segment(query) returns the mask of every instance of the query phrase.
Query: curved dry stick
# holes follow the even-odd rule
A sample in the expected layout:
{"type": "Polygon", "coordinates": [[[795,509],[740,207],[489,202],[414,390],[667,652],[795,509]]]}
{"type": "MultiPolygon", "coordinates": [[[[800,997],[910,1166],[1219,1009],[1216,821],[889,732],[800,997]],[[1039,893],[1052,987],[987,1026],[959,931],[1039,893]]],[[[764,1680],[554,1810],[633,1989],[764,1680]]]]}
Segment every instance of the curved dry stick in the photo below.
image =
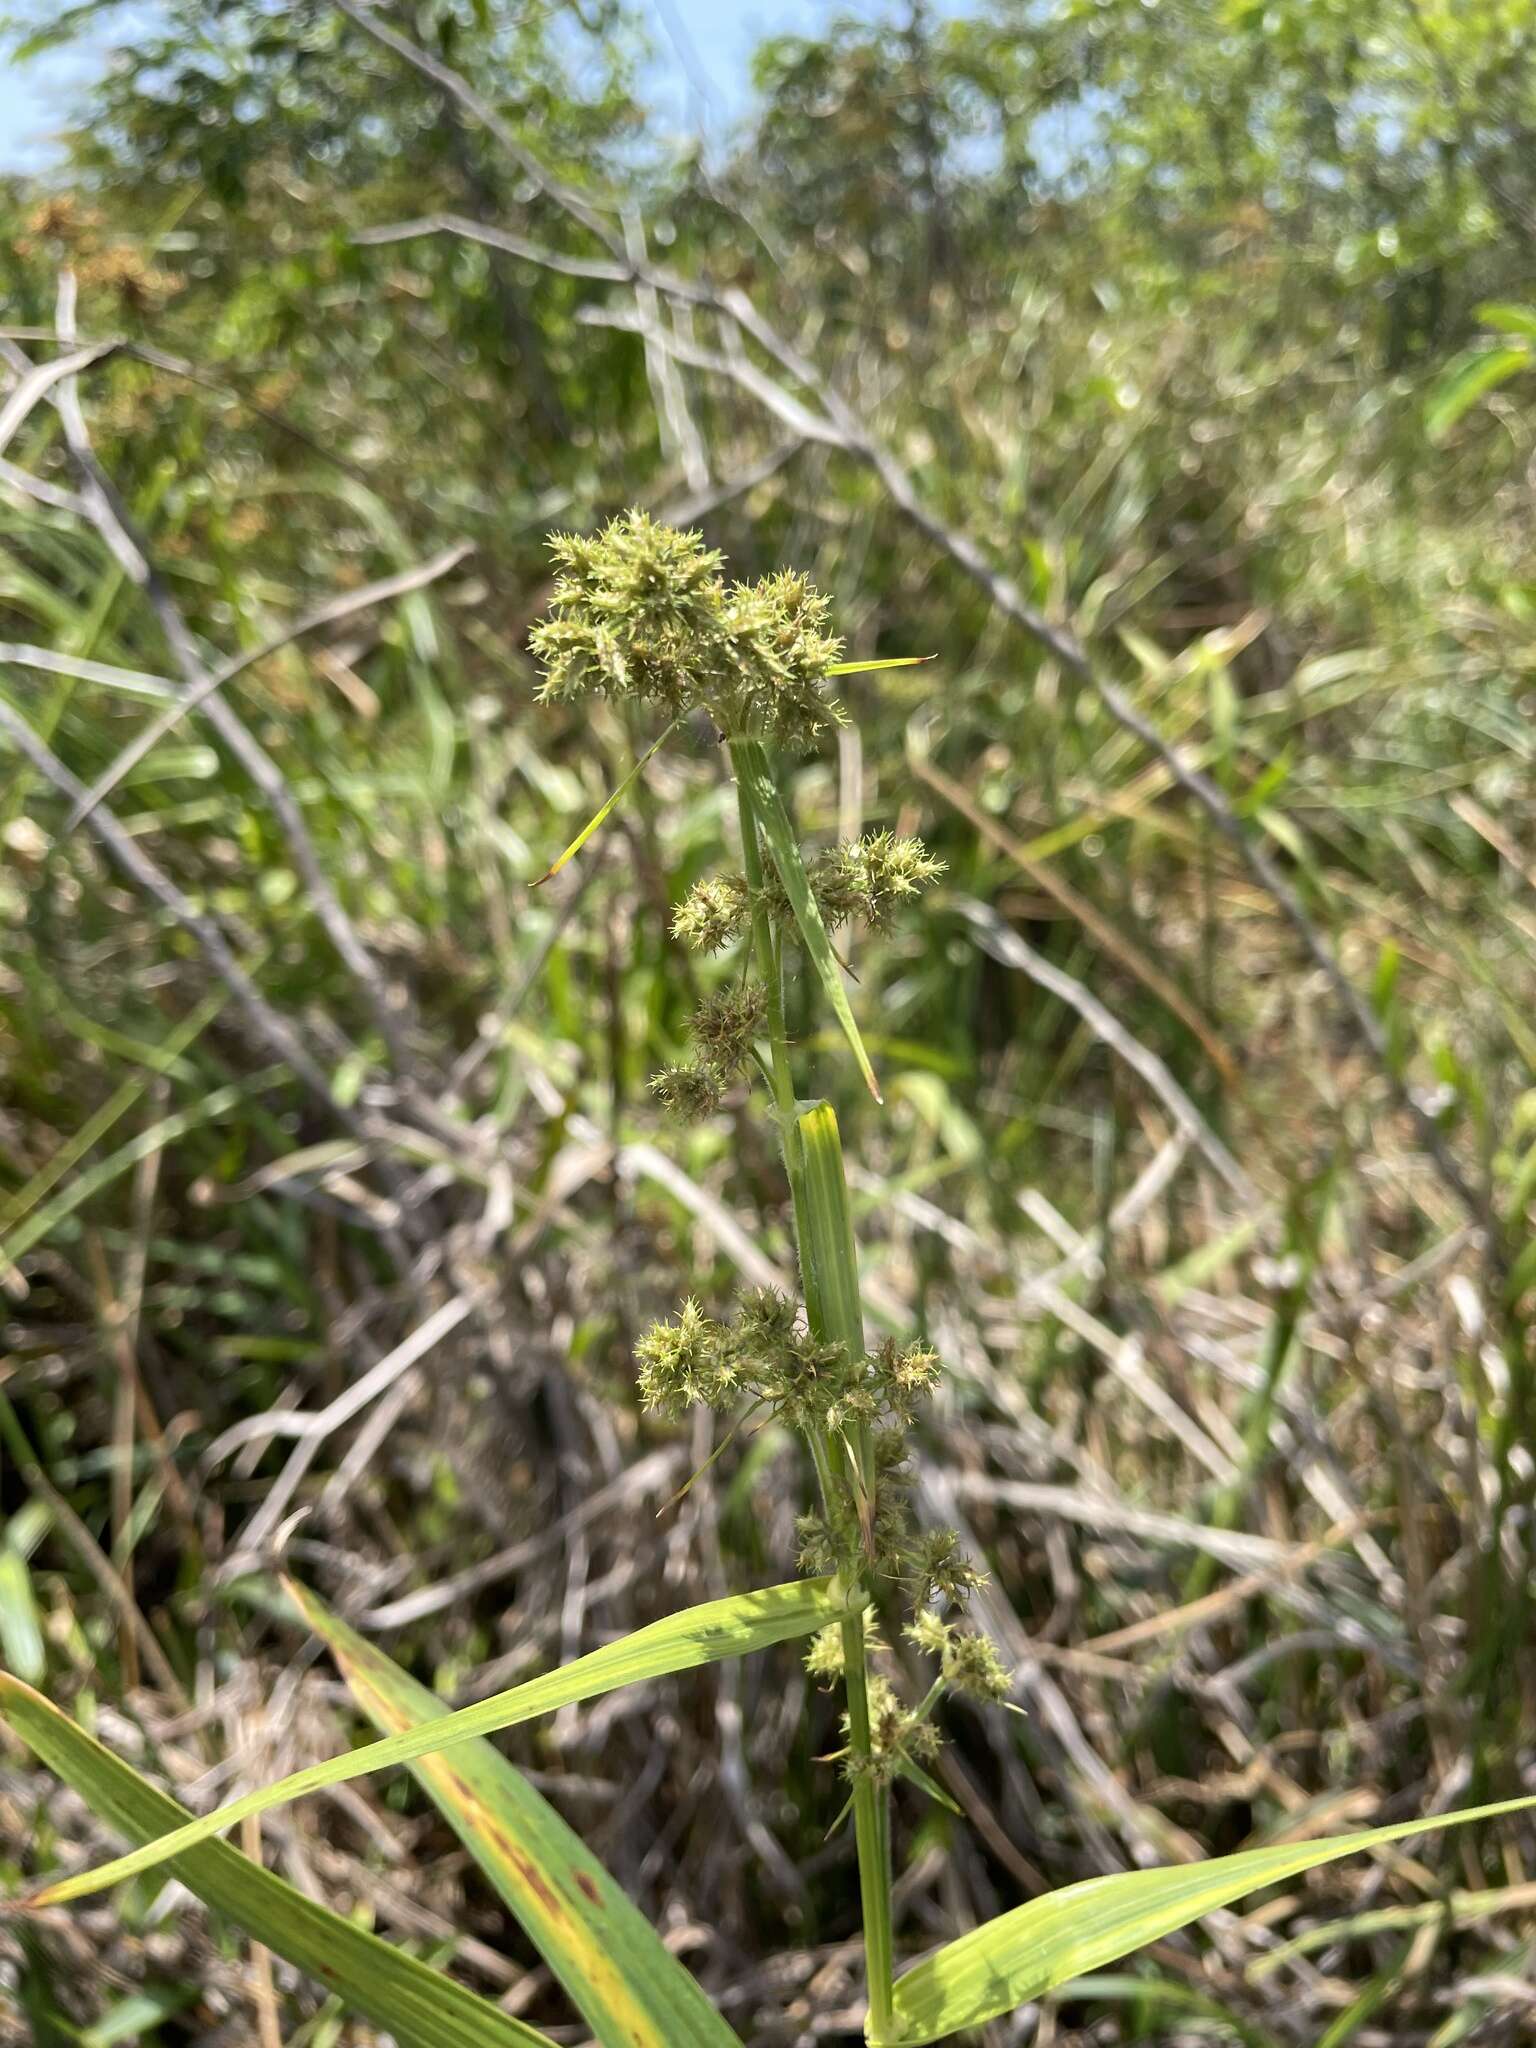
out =
{"type": "Polygon", "coordinates": [[[474,551],[473,543],[463,540],[443,550],[429,560],[323,602],[254,647],[206,672],[124,747],[67,818],[63,831],[66,836],[88,817],[97,804],[105,800],[144,757],[192,711],[206,707],[209,699],[229,681],[293,642],[372,605],[416,591],[442,578],[474,551]]]}
{"type": "Polygon", "coordinates": [[[1245,1204],[1256,1207],[1261,1199],[1259,1190],[1211,1128],[1161,1059],[1131,1034],[1093,994],[1072,977],[1037,953],[988,906],[972,898],[955,898],[955,906],[972,927],[982,948],[1003,964],[1015,968],[1076,1011],[1093,1032],[1147,1083],[1194,1145],[1245,1204]]]}
{"type": "Polygon", "coordinates": [[[113,340],[80,347],[44,365],[36,366],[23,362],[17,383],[0,408],[0,451],[4,450],[30,414],[47,396],[53,387],[116,352],[119,344],[113,340]]]}
{"type": "MultiPolygon", "coordinates": [[[[411,1057],[383,976],[331,886],[297,802],[276,765],[233,709],[214,693],[205,700],[209,722],[272,807],[319,918],[336,951],[361,988],[396,1072],[409,1073],[411,1057]]],[[[188,691],[208,680],[208,672],[178,605],[150,558],[121,497],[94,452],[72,373],[67,371],[51,381],[58,386],[52,397],[80,483],[86,516],[132,583],[141,591],[154,612],[188,691]]],[[[76,284],[71,272],[60,275],[56,323],[61,339],[73,340],[76,284]]],[[[0,353],[26,378],[32,370],[27,358],[12,342],[0,340],[0,353]]]]}

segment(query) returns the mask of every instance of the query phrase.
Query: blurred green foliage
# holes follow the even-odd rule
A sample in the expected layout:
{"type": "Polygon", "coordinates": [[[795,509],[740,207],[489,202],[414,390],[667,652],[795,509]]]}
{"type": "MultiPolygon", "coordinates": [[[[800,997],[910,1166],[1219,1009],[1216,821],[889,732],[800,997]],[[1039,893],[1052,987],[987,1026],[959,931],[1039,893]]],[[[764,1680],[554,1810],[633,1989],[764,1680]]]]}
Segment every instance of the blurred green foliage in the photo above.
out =
{"type": "MultiPolygon", "coordinates": [[[[474,85],[538,158],[680,272],[744,289],[893,446],[931,507],[1080,638],[1281,859],[1497,1214],[1506,1292],[1477,1332],[1432,1308],[1392,1368],[1342,1310],[1334,1349],[1285,1366],[1320,1416],[1347,1418],[1361,1509],[1397,1526],[1405,1457],[1426,1459],[1423,1572],[1450,1571],[1490,1703],[1422,1739],[1498,1792],[1529,1732],[1529,1308],[1536,988],[1531,303],[1536,293],[1536,17],[1525,0],[982,0],[941,18],[918,4],[763,44],[752,109],[728,146],[678,146],[644,104],[654,22],[620,1],[401,0],[387,19],[474,85]],[[1478,1484],[1416,1433],[1462,1412],[1511,1514],[1490,1546],[1478,1484]]],[[[533,714],[527,636],[551,589],[545,533],[695,496],[639,337],[582,318],[632,294],[447,232],[367,237],[439,215],[493,224],[578,267],[595,244],[454,99],[321,0],[156,7],[83,100],[63,171],[0,189],[3,325],[46,354],[61,266],[80,278],[79,331],[144,344],[91,370],[83,391],[96,446],[203,645],[233,655],[325,598],[471,538],[469,570],[245,674],[230,693],[290,784],[337,894],[394,987],[432,1099],[521,1145],[516,1219],[559,1250],[507,1311],[517,1330],[558,1328],[573,1373],[635,1431],[629,1346],[693,1263],[693,1218],[657,1188],[562,1190],[547,1178],[573,1116],[623,1138],[659,1137],[646,1077],[678,1057],[695,994],[718,974],[672,939],[671,912],[731,841],[711,732],[680,736],[559,881],[528,889],[657,731],[614,705],[533,714]]],[[[187,1469],[230,1422],[335,1391],[335,1322],[357,1304],[381,1351],[409,1327],[377,1228],[319,1175],[292,1197],[275,1166],[337,1136],[213,988],[186,937],[62,825],[65,806],[8,754],[0,787],[0,1235],[47,1217],[13,1291],[0,1631],[7,1663],[112,1697],[129,1679],[120,1619],[22,1474],[29,1458],[140,1588],[182,1676],[243,1640],[203,1581],[281,1463],[281,1445],[178,1521],[173,1487],[140,1430],[125,1499],[113,1497],[112,1311],[132,1282],[146,1379],[187,1469]]],[[[1326,1277],[1443,1246],[1464,1220],[1426,1169],[1272,907],[1149,757],[900,515],[866,465],[812,443],[701,520],[744,578],[791,566],[831,593],[851,657],[933,652],[938,663],[847,679],[856,737],[795,770],[792,793],[810,833],[922,827],[953,892],[989,904],[1151,1046],[1276,1203],[1328,1176],[1330,1209],[1305,1247],[1326,1277]],[[1147,960],[1177,986],[1185,1015],[1154,994],[1147,960]]],[[[829,1038],[809,1046],[869,1174],[860,1232],[919,1317],[974,1310],[978,1354],[1062,1428],[1092,1430],[1103,1378],[1069,1326],[1045,1319],[1016,1344],[986,1334],[996,1301],[949,1238],[896,1218],[896,1194],[1014,1251],[1026,1187],[1090,1230],[1167,1133],[1161,1115],[1067,1007],[996,964],[942,897],[931,918],[858,947],[856,1008],[891,1107],[878,1123],[829,1038]]],[[[270,806],[192,719],[112,799],[126,826],[227,934],[270,1002],[311,1034],[341,1101],[392,1110],[385,1047],[322,929],[270,806]]],[[[154,615],[80,522],[0,487],[0,637],[155,677],[172,672],[154,615]]],[[[505,1539],[501,1452],[445,1454],[488,1409],[444,1377],[430,1420],[369,1505],[371,1538],[396,1555],[488,1550],[505,1539]]],[[[1290,1302],[1253,1241],[1191,1193],[1168,1199],[1143,1268],[1072,1280],[1093,1315],[1155,1334],[1163,1304],[1235,1272],[1267,1304],[1290,1302]]],[[[154,712],[153,695],[3,663],[3,697],[89,783],[154,712]]],[[[785,1224],[771,1153],[728,1118],[662,1142],[782,1253],[785,1224]]],[[[684,370],[691,421],[722,485],[766,467],[784,428],[727,378],[684,370]]],[[[1174,1444],[1131,1432],[1094,1446],[1130,1494],[1206,1517],[1240,1512],[1174,1444]]],[[[1307,1794],[1322,1798],[1362,1737],[1315,1666],[1260,1701],[1261,1733],[1319,1722],[1328,1747],[1307,1794]]],[[[1231,1761],[1154,1700],[1126,1739],[1126,1772],[1192,1780],[1231,1761]]],[[[444,1686],[496,1651],[494,1602],[440,1618],[417,1646],[444,1686]]],[[[753,1445],[722,1495],[725,1544],[753,1580],[770,1576],[749,1482],[774,1448],[753,1445]]],[[[57,421],[40,409],[7,456],[63,485],[57,421]]],[[[16,39],[113,34],[111,9],[28,17],[16,39]]],[[[1082,1633],[1125,1622],[1139,1588],[1094,1582],[1082,1633]]],[[[997,1574],[1023,1611],[1053,1588],[1005,1542],[997,1574]]],[[[428,1220],[452,1231],[469,1197],[445,1168],[428,1220]]],[[[1285,1490],[1239,1403],[1234,1440],[1285,1490]]],[[[1422,1770],[1419,1727],[1382,1769],[1422,1770]]],[[[1402,1705],[1395,1665],[1371,1711],[1402,1705]]]]}

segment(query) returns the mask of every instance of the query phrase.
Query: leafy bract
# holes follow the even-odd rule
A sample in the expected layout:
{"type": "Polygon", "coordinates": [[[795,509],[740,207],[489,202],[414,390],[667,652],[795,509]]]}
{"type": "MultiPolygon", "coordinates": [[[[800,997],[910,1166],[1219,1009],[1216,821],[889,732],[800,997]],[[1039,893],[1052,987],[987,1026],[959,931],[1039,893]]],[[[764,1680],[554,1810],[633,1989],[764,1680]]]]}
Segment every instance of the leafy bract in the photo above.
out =
{"type": "Polygon", "coordinates": [[[409,1763],[475,1736],[482,1736],[627,1685],[731,1657],[814,1632],[863,1606],[865,1598],[834,1579],[800,1581],[703,1603],[649,1625],[549,1673],[456,1712],[306,1768],[244,1796],[117,1859],[48,1886],[34,1902],[54,1904],[89,1895],[213,1837],[247,1816],[265,1812],[310,1792],[398,1763],[409,1763]]]}
{"type": "Polygon", "coordinates": [[[843,986],[837,958],[805,866],[794,827],[772,777],[765,748],[756,740],[740,739],[732,741],[732,760],[791,906],[804,945],[871,1095],[878,1102],[883,1099],[843,986]]]}
{"type": "MultiPolygon", "coordinates": [[[[739,2048],[739,2042],[688,1972],[566,1822],[516,1768],[483,1738],[414,1761],[412,1773],[481,1866],[604,2048],[739,2048]]],[[[448,1708],[379,1650],[334,1616],[307,1590],[291,1583],[288,1589],[308,1625],[330,1650],[359,1706],[380,1729],[392,1734],[446,1717],[448,1708]]]]}
{"type": "MultiPolygon", "coordinates": [[[[365,1931],[222,1842],[201,1841],[173,1855],[168,1870],[191,1891],[393,2037],[404,2048],[551,2048],[548,2038],[456,1982],[365,1931]]],[[[186,1810],[93,1739],[56,1706],[15,1678],[0,1673],[0,1714],[18,1737],[83,1798],[97,1820],[134,1840],[164,1839],[187,1819],[186,1810]]]]}
{"type": "Polygon", "coordinates": [[[949,1944],[896,1980],[892,2029],[878,2039],[877,2048],[915,2048],[983,2023],[1033,1998],[1122,1957],[1255,1890],[1351,1854],[1451,1826],[1536,1807],[1536,1797],[1524,1797],[1447,1814],[1440,1814],[1322,1841],[1282,1844],[1191,1864],[1119,1873],[1074,1884],[1030,1901],[949,1944]]]}

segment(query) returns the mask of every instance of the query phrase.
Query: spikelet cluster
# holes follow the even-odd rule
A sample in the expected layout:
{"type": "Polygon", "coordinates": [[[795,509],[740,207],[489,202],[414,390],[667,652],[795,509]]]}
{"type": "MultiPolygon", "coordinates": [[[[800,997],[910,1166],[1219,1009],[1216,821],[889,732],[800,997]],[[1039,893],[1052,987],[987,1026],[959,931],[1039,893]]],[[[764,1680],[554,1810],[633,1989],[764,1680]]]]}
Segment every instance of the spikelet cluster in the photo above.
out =
{"type": "MultiPolygon", "coordinates": [[[[870,1744],[868,1755],[859,1755],[849,1746],[840,1754],[846,1774],[853,1781],[865,1778],[884,1785],[902,1773],[904,1767],[921,1769],[935,1760],[942,1744],[939,1731],[927,1716],[904,1706],[891,1683],[876,1672],[867,1681],[870,1744]]],[[[845,1738],[850,1735],[850,1715],[845,1712],[841,1718],[845,1738]]]]}
{"type": "Polygon", "coordinates": [[[932,1610],[921,1610],[904,1632],[921,1652],[939,1659],[941,1679],[948,1690],[982,1703],[996,1703],[1007,1699],[1011,1681],[990,1638],[947,1622],[932,1610]]]}
{"type": "MultiPolygon", "coordinates": [[[[877,1672],[869,1675],[867,1693],[870,1740],[868,1756],[857,1755],[850,1740],[850,1715],[841,1716],[845,1745],[836,1755],[850,1779],[868,1778],[883,1785],[899,1775],[915,1776],[934,1762],[942,1745],[941,1735],[931,1716],[940,1699],[949,1694],[987,1706],[1006,1702],[1012,1682],[990,1637],[946,1621],[934,1612],[922,1610],[903,1633],[922,1653],[938,1660],[938,1676],[920,1707],[905,1705],[891,1681],[877,1672]]],[[[804,1659],[807,1672],[829,1688],[845,1675],[845,1657],[841,1629],[834,1624],[817,1633],[804,1659]]],[[[878,1653],[881,1646],[872,1629],[866,1632],[865,1653],[878,1653]]]]}
{"type": "Polygon", "coordinates": [[[843,1346],[818,1342],[800,1319],[792,1300],[770,1288],[748,1294],[730,1321],[708,1316],[693,1299],[686,1302],[676,1317],[653,1324],[637,1345],[640,1393],[646,1407],[675,1420],[699,1403],[719,1409],[747,1394],[799,1433],[819,1432],[838,1438],[864,1426],[898,1443],[913,1420],[917,1403],[936,1386],[941,1369],[937,1356],[924,1344],[887,1341],[875,1351],[850,1359],[843,1346]]]}
{"type": "Polygon", "coordinates": [[[671,717],[702,709],[729,737],[752,736],[786,747],[803,747],[844,714],[823,688],[843,642],[828,630],[830,602],[801,575],[787,571],[753,582],[727,583],[720,574],[721,556],[697,534],[670,528],[632,510],[591,536],[558,533],[549,542],[558,573],[548,617],[532,630],[530,645],[544,669],[542,700],[571,699],[590,691],[652,703],[671,717]]]}
{"type": "Polygon", "coordinates": [[[765,998],[761,984],[751,982],[718,990],[704,999],[689,1023],[695,1052],[692,1062],[666,1067],[651,1078],[651,1089],[666,1108],[684,1119],[696,1120],[714,1113],[719,1106],[726,1088],[751,1060],[755,1042],[764,1026],[765,998]]]}
{"type": "MultiPolygon", "coordinates": [[[[807,863],[807,877],[829,929],[859,919],[881,933],[890,929],[897,916],[944,872],[944,863],[930,855],[920,838],[881,831],[826,849],[807,863]]],[[[673,915],[674,935],[699,951],[715,952],[743,937],[750,919],[750,899],[744,877],[735,874],[703,879],[690,890],[673,915]]],[[[765,878],[764,903],[771,919],[784,929],[793,926],[793,910],[775,874],[765,878]]]]}

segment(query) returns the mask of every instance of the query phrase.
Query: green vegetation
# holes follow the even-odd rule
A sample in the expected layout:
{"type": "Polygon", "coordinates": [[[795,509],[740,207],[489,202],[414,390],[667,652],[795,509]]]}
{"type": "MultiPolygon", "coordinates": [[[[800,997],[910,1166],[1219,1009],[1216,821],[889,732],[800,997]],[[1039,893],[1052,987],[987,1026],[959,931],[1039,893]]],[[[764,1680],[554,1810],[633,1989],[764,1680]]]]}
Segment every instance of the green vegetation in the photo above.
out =
{"type": "MultiPolygon", "coordinates": [[[[172,5],[84,100],[66,169],[0,200],[0,1048],[0,1714],[0,2042],[802,2042],[1513,2043],[1530,2028],[1532,1647],[1536,848],[1530,811],[1536,20],[1503,0],[1194,5],[981,0],[767,42],[751,121],[728,152],[672,152],[644,106],[646,13],[623,6],[172,5]]],[[[18,42],[104,32],[92,5],[12,25],[18,42]]]]}

